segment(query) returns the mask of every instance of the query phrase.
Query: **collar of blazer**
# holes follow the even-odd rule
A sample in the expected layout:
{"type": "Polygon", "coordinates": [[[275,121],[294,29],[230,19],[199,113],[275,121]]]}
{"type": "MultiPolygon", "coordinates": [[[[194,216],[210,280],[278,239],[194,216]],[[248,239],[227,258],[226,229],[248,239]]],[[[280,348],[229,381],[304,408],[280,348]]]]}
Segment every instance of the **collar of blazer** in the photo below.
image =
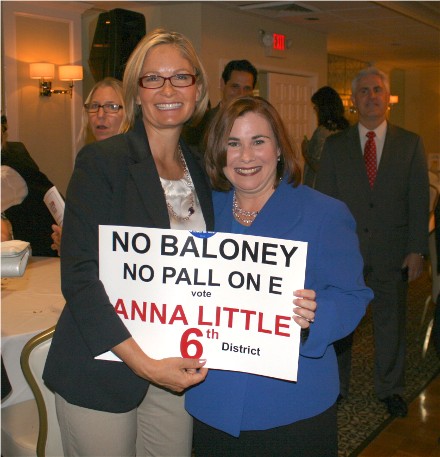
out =
{"type": "MultiPolygon", "coordinates": [[[[304,194],[307,190],[301,185],[295,188],[290,184],[283,180],[259,213],[252,225],[247,228],[246,234],[260,236],[278,238],[283,238],[290,233],[292,229],[300,220],[303,214],[303,206],[306,201],[304,194]]],[[[215,202],[219,202],[219,207],[216,211],[216,231],[223,232],[230,232],[233,215],[232,214],[232,203],[234,191],[231,191],[226,194],[218,191],[215,202]]]]}
{"type": "MultiPolygon", "coordinates": [[[[133,130],[126,134],[129,152],[132,162],[129,166],[129,171],[135,183],[140,195],[145,208],[156,225],[163,228],[170,228],[170,223],[164,194],[159,175],[152,155],[147,136],[142,119],[137,119],[133,130]]],[[[211,193],[207,179],[202,169],[184,143],[180,142],[185,160],[196,190],[208,230],[213,230],[214,219],[212,206],[211,193]]]]}

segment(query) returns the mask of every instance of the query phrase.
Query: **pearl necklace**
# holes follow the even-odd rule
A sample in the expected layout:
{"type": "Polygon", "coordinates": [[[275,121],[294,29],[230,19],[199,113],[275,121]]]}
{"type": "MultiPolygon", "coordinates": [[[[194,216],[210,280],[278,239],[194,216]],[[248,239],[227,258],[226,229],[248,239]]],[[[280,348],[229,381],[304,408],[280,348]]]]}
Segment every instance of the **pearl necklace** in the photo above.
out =
{"type": "Polygon", "coordinates": [[[244,223],[245,225],[249,225],[253,223],[256,217],[259,213],[259,211],[246,211],[241,208],[238,204],[236,198],[236,194],[234,190],[233,201],[233,207],[232,209],[234,217],[240,222],[244,223]]]}
{"type": "Polygon", "coordinates": [[[182,221],[188,221],[191,216],[195,213],[195,208],[194,210],[195,202],[194,196],[193,185],[192,180],[187,167],[183,154],[180,144],[178,146],[178,150],[181,162],[183,167],[184,173],[183,178],[186,184],[190,189],[190,206],[188,210],[188,215],[184,217],[178,215],[175,211],[171,204],[167,199],[166,204],[170,214],[176,219],[182,221]]]}

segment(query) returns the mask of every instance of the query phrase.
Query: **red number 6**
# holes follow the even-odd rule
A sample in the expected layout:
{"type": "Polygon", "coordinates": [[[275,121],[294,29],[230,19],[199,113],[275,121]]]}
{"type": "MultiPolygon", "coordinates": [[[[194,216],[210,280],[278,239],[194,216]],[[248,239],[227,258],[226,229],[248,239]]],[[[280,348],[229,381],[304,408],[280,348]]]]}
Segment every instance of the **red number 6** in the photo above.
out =
{"type": "Polygon", "coordinates": [[[194,339],[190,340],[189,337],[192,333],[199,337],[203,337],[202,331],[196,328],[190,328],[183,333],[180,344],[180,349],[182,357],[187,358],[201,358],[203,351],[203,346],[200,341],[194,339]],[[189,355],[188,349],[192,344],[196,350],[194,355],[189,355]]]}

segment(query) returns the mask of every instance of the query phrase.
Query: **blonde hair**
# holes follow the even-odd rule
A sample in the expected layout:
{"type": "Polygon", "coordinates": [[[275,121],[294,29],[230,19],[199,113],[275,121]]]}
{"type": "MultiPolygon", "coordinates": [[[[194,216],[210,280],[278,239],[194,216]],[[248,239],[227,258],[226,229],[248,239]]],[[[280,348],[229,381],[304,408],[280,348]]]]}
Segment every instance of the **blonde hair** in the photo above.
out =
{"type": "MultiPolygon", "coordinates": [[[[125,105],[123,95],[122,82],[119,80],[112,77],[107,77],[102,80],[97,82],[93,87],[90,92],[85,101],[85,104],[90,103],[97,89],[106,87],[110,87],[114,90],[121,101],[120,103],[124,106],[123,111],[123,118],[121,124],[119,128],[118,133],[125,133],[130,128],[127,118],[127,114],[125,109],[125,105]]],[[[89,133],[90,133],[89,116],[85,108],[83,106],[81,128],[79,136],[79,141],[85,141],[89,133]]]]}
{"type": "Polygon", "coordinates": [[[142,76],[141,72],[144,61],[148,51],[154,47],[167,44],[175,46],[181,53],[184,58],[188,60],[193,67],[197,78],[196,83],[200,90],[200,98],[196,105],[191,121],[197,122],[203,115],[206,110],[209,100],[207,80],[207,76],[202,64],[191,42],[183,35],[177,32],[168,31],[163,29],[155,29],[144,37],[135,48],[128,60],[126,66],[123,79],[123,88],[125,104],[125,110],[130,128],[134,125],[135,119],[138,112],[137,100],[139,88],[138,80],[142,76]]]}

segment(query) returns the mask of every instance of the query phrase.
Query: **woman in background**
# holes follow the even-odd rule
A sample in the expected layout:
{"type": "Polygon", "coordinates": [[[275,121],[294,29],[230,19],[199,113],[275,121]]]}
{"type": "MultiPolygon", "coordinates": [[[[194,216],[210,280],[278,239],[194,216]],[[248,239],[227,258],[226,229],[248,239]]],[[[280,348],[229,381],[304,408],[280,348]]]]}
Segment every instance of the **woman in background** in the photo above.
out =
{"type": "MultiPolygon", "coordinates": [[[[100,141],[111,137],[120,133],[124,133],[128,130],[129,124],[124,110],[122,82],[112,77],[106,77],[94,85],[87,98],[83,106],[82,121],[82,125],[80,133],[80,142],[89,142],[86,140],[92,136],[91,141],[100,141]]],[[[62,228],[54,223],[52,226],[53,233],[51,235],[53,242],[51,248],[57,251],[59,256],[61,252],[61,244],[62,228]]]]}
{"type": "MultiPolygon", "coordinates": [[[[299,163],[280,116],[270,103],[260,97],[242,97],[231,102],[219,111],[209,128],[205,156],[207,171],[214,189],[215,231],[245,234],[308,242],[305,289],[294,291],[297,316],[293,318],[308,335],[300,347],[297,383],[245,373],[211,369],[204,382],[186,392],[186,408],[194,418],[194,448],[197,457],[257,457],[262,456],[337,457],[336,401],[339,391],[338,366],[332,343],[353,331],[364,314],[373,292],[364,285],[362,259],[359,250],[354,220],[345,204],[301,185],[299,163]]],[[[283,363],[289,363],[288,354],[283,354],[283,363]]]]}
{"type": "Polygon", "coordinates": [[[155,360],[142,351],[117,314],[99,278],[99,224],[203,231],[213,229],[213,212],[209,182],[200,164],[181,140],[182,128],[193,116],[197,118],[205,111],[208,100],[206,73],[191,43],[181,34],[160,29],[151,32],[142,39],[129,58],[124,75],[124,107],[130,128],[127,133],[87,145],[79,152],[67,193],[63,230],[63,252],[61,258],[61,283],[66,303],[57,325],[43,375],[45,382],[54,390],[65,456],[190,456],[192,447],[192,419],[185,410],[183,390],[202,381],[207,373],[203,361],[177,357],[155,360]],[[110,350],[123,362],[114,362],[94,359],[99,355],[110,350]]]}
{"type": "Polygon", "coordinates": [[[120,133],[125,133],[128,129],[129,125],[124,108],[122,82],[112,77],[106,77],[94,85],[85,102],[82,117],[82,125],[80,135],[82,140],[87,142],[88,134],[92,135],[92,141],[99,141],[120,133]]]}
{"type": "Polygon", "coordinates": [[[304,172],[304,179],[303,183],[314,188],[316,175],[318,169],[322,151],[326,138],[331,135],[348,127],[350,122],[344,117],[344,107],[341,99],[338,93],[332,88],[328,86],[323,86],[310,97],[317,115],[318,125],[310,140],[303,142],[302,150],[305,161],[304,172]]]}

